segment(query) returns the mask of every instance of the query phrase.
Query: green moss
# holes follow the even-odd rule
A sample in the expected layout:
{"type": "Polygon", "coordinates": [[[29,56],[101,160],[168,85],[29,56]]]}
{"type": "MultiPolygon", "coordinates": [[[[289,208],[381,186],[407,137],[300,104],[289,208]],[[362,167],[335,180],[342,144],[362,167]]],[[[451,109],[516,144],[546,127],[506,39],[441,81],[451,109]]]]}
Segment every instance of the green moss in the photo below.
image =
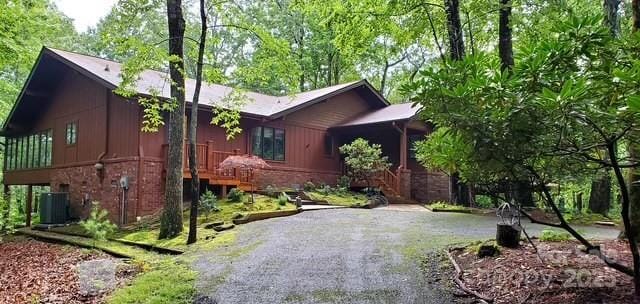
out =
{"type": "Polygon", "coordinates": [[[166,260],[154,266],[153,265],[152,269],[138,276],[127,286],[117,290],[108,298],[107,303],[114,304],[149,304],[192,303],[196,293],[195,285],[196,273],[188,267],[173,260],[166,260]]]}
{"type": "Polygon", "coordinates": [[[312,200],[323,201],[327,201],[330,205],[346,206],[350,207],[356,205],[364,205],[367,201],[367,197],[363,194],[355,192],[339,192],[335,191],[327,193],[322,193],[316,190],[312,191],[305,192],[312,200]]]}
{"type": "Polygon", "coordinates": [[[620,219],[612,219],[603,215],[595,213],[585,212],[587,213],[572,214],[574,213],[565,214],[564,216],[567,221],[572,224],[581,225],[592,225],[598,222],[612,222],[620,224],[620,219]]]}
{"type": "Polygon", "coordinates": [[[470,213],[472,210],[469,208],[462,206],[457,205],[453,205],[442,202],[437,202],[425,206],[427,207],[427,208],[435,212],[440,211],[446,211],[459,212],[470,213]]]}
{"type": "Polygon", "coordinates": [[[541,234],[540,236],[540,240],[544,242],[561,242],[570,240],[573,237],[568,233],[563,231],[559,231],[550,229],[544,229],[541,234]]]}

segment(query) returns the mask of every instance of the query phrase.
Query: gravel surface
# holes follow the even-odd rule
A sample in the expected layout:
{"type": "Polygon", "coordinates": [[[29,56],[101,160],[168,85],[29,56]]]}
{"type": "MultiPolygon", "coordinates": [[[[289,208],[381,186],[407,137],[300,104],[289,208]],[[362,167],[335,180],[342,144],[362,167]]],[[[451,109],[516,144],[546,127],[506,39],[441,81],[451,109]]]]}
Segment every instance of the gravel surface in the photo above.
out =
{"type": "MultiPolygon", "coordinates": [[[[449,278],[447,263],[437,252],[448,245],[475,240],[495,237],[496,217],[465,214],[399,211],[393,210],[331,209],[306,212],[293,216],[266,220],[239,226],[231,233],[237,233],[237,240],[232,245],[197,254],[194,258],[194,267],[199,272],[198,289],[203,303],[421,303],[451,303],[455,301],[449,278]]],[[[579,227],[590,238],[613,238],[617,236],[617,230],[591,227],[579,227]]],[[[537,235],[544,227],[529,224],[525,226],[530,234],[537,235]]]]}

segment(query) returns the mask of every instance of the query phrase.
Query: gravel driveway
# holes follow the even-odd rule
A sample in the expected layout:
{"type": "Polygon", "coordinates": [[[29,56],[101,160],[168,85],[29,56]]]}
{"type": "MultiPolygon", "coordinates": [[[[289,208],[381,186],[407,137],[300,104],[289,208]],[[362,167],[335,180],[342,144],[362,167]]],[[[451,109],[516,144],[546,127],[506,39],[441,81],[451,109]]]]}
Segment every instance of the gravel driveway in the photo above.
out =
{"type": "MultiPolygon", "coordinates": [[[[434,253],[449,244],[479,239],[494,238],[496,217],[448,213],[410,212],[388,209],[334,209],[304,212],[295,216],[265,220],[239,226],[232,233],[236,233],[238,239],[232,245],[200,253],[194,260],[194,267],[200,274],[198,282],[199,292],[211,303],[454,303],[449,280],[445,279],[448,275],[448,267],[443,267],[442,256],[434,253]]],[[[617,230],[583,227],[581,231],[593,238],[611,238],[617,236],[617,230]]],[[[542,226],[527,224],[527,231],[535,235],[540,232],[542,226]]]]}

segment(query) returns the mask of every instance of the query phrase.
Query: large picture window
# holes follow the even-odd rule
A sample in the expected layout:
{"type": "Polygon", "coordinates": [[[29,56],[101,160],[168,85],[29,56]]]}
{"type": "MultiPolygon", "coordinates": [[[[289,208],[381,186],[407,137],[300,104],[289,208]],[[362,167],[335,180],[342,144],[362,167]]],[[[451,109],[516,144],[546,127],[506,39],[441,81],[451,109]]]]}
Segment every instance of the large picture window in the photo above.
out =
{"type": "Polygon", "coordinates": [[[264,159],[282,161],[285,159],[285,132],[283,129],[279,129],[267,127],[257,127],[253,129],[252,136],[252,153],[264,159]]]}
{"type": "Polygon", "coordinates": [[[7,170],[32,169],[36,168],[49,167],[52,163],[52,131],[51,129],[26,136],[6,139],[7,153],[6,151],[5,168],[7,170]]]}

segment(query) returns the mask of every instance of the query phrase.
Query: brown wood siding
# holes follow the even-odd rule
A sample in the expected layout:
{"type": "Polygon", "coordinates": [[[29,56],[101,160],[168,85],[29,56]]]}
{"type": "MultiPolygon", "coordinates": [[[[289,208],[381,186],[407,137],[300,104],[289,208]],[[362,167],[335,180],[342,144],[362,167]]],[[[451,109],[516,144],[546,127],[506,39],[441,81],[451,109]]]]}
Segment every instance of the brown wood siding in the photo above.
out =
{"type": "Polygon", "coordinates": [[[311,126],[319,128],[328,128],[345,121],[350,118],[357,116],[367,111],[371,110],[371,105],[357,93],[353,91],[349,91],[335,96],[327,100],[308,107],[286,116],[285,120],[298,124],[311,126]]]}
{"type": "MultiPolygon", "coordinates": [[[[128,100],[116,95],[111,94],[109,102],[109,125],[108,152],[105,158],[115,158],[131,156],[138,156],[139,148],[139,139],[141,131],[140,120],[140,107],[136,100],[128,100]]],[[[104,141],[104,137],[100,138],[104,141]]]]}
{"type": "Polygon", "coordinates": [[[104,139],[107,133],[104,127],[106,116],[106,88],[75,72],[70,72],[65,75],[61,85],[49,99],[43,100],[45,112],[37,122],[30,128],[33,132],[53,128],[53,156],[52,160],[53,166],[64,165],[79,162],[94,160],[104,151],[104,139]],[[77,122],[77,139],[76,144],[66,145],[66,125],[71,122],[77,122]]]}
{"type": "Polygon", "coordinates": [[[324,139],[327,133],[327,129],[314,128],[295,124],[288,120],[279,120],[263,123],[256,121],[246,127],[246,134],[250,134],[251,130],[257,126],[273,127],[285,130],[285,161],[267,161],[273,168],[288,168],[304,170],[335,172],[340,170],[340,162],[337,153],[332,157],[324,155],[324,139]]]}

